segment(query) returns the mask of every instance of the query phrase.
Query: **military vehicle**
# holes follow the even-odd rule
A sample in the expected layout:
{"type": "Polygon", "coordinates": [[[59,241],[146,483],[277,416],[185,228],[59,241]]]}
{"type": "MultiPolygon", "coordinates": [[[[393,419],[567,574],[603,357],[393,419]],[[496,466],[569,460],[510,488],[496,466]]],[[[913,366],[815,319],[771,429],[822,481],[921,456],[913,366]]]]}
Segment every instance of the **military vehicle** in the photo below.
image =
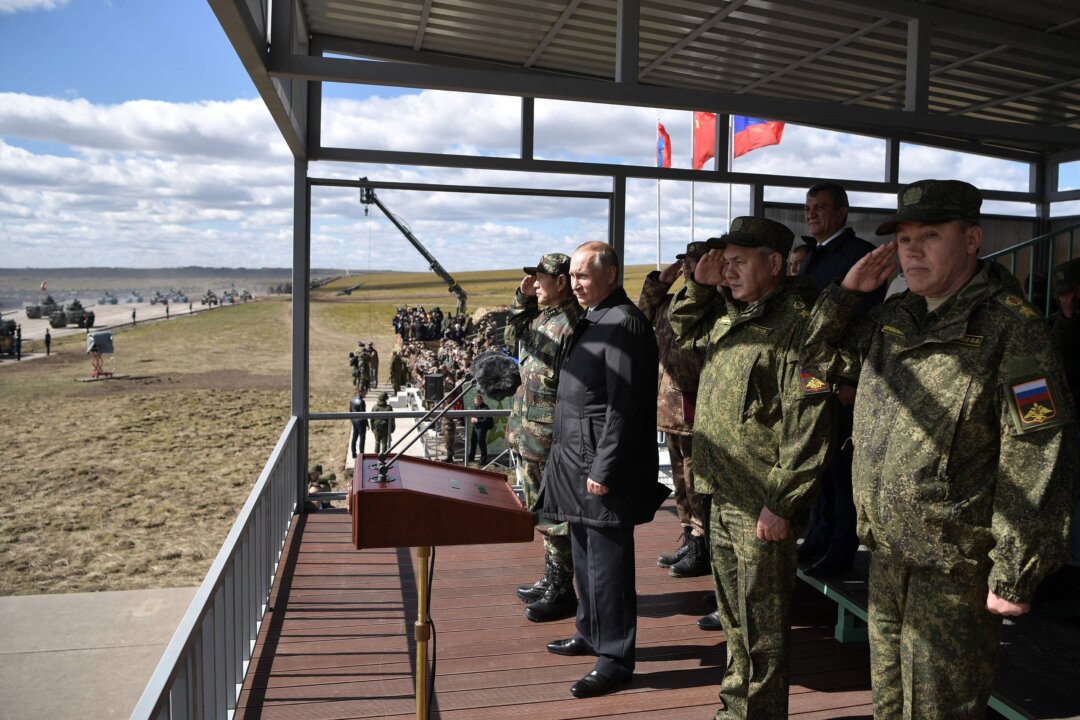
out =
{"type": "Polygon", "coordinates": [[[106,291],[103,296],[98,298],[98,304],[102,305],[109,304],[114,305],[118,304],[118,300],[115,295],[110,292],[106,291]]]}
{"type": "Polygon", "coordinates": [[[201,305],[206,305],[211,306],[217,305],[219,301],[217,295],[211,290],[207,290],[200,302],[201,305]]]}
{"type": "Polygon", "coordinates": [[[224,291],[221,296],[220,301],[222,305],[227,304],[235,304],[238,298],[237,293],[233,290],[229,289],[224,291]]]}
{"type": "Polygon", "coordinates": [[[31,319],[36,319],[44,317],[48,318],[55,312],[61,309],[59,305],[50,294],[45,297],[40,303],[33,305],[27,305],[25,309],[27,317],[31,319]]]}
{"type": "MultiPolygon", "coordinates": [[[[94,311],[86,311],[82,304],[78,299],[73,299],[64,309],[66,324],[71,324],[81,328],[86,328],[93,327],[95,316],[94,311]]],[[[53,327],[63,327],[57,325],[53,327]]]]}
{"type": "Polygon", "coordinates": [[[178,291],[173,291],[168,295],[167,299],[169,303],[180,304],[185,304],[189,302],[187,295],[182,292],[178,291]]]}
{"type": "Polygon", "coordinates": [[[246,289],[241,292],[240,299],[243,302],[248,302],[249,300],[253,300],[253,294],[248,290],[246,289]]]}
{"type": "Polygon", "coordinates": [[[150,300],[150,305],[162,304],[166,304],[167,300],[165,295],[160,291],[155,291],[154,296],[150,300]]]}
{"type": "Polygon", "coordinates": [[[15,339],[17,324],[15,320],[11,319],[4,320],[0,316],[0,355],[4,355],[15,356],[16,352],[15,345],[15,339]]]}
{"type": "Polygon", "coordinates": [[[143,302],[143,297],[139,294],[133,291],[124,299],[124,303],[139,303],[143,302]]]}
{"type": "Polygon", "coordinates": [[[49,317],[49,323],[52,328],[64,328],[68,323],[66,314],[62,309],[53,313],[49,317]]]}

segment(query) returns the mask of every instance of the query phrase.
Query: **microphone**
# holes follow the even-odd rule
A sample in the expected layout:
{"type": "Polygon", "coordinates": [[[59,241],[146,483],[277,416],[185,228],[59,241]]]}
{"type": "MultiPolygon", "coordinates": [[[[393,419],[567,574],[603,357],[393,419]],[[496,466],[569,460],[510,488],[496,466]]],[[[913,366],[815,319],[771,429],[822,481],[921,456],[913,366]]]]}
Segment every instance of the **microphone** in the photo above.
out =
{"type": "Polygon", "coordinates": [[[474,361],[470,370],[483,395],[496,401],[500,401],[513,395],[521,384],[521,380],[517,362],[509,356],[497,351],[489,351],[478,356],[474,361]]]}

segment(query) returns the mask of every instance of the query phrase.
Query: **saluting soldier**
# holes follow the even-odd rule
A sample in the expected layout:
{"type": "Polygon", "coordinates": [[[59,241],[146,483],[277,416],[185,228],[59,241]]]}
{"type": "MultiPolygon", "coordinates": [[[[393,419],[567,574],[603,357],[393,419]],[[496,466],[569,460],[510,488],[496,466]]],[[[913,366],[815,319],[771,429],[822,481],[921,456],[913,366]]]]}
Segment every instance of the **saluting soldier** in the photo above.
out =
{"type": "Polygon", "coordinates": [[[682,543],[676,550],[657,559],[657,566],[668,569],[672,577],[696,577],[711,573],[707,540],[704,529],[702,499],[695,490],[692,456],[693,444],[692,438],[697,390],[702,356],[698,351],[684,349],[678,345],[668,317],[673,295],[668,292],[681,273],[685,280],[692,278],[697,262],[709,250],[705,242],[690,242],[684,253],[676,254],[676,261],[662,270],[649,273],[646,277],[637,305],[654,327],[659,353],[657,428],[665,433],[671,465],[677,514],[683,529],[682,543]]]}
{"type": "Polygon", "coordinates": [[[717,617],[727,636],[728,663],[720,687],[720,707],[715,718],[787,718],[791,603],[796,577],[796,536],[809,511],[816,483],[829,458],[833,416],[829,386],[799,369],[798,358],[801,338],[815,295],[811,280],[786,274],[786,261],[794,236],[783,224],[763,218],[739,217],[732,221],[728,234],[709,243],[715,247],[698,262],[694,276],[677,295],[671,306],[670,323],[682,347],[699,349],[706,354],[700,380],[693,443],[696,490],[712,494],[710,526],[713,573],[717,591],[717,617]]]}
{"type": "Polygon", "coordinates": [[[1026,614],[1037,583],[1065,558],[1066,536],[1077,458],[1072,401],[1042,316],[1021,297],[1017,281],[998,263],[978,260],[982,237],[979,190],[961,181],[921,180],[899,192],[897,213],[876,232],[896,237],[859,261],[840,282],[829,287],[814,306],[802,353],[804,366],[832,380],[857,381],[859,390],[854,405],[854,492],[860,540],[871,548],[868,616],[875,718],[983,718],[992,687],[1002,617],[1026,614]],[[856,321],[860,298],[881,286],[892,275],[896,253],[910,288],[856,321]]]}
{"type": "MultiPolygon", "coordinates": [[[[515,294],[504,334],[505,345],[511,349],[519,348],[521,384],[513,399],[506,434],[507,442],[519,456],[527,507],[535,513],[544,467],[550,454],[559,371],[575,327],[583,312],[574,297],[569,279],[570,258],[561,252],[543,255],[536,266],[522,268],[526,274],[515,294]]],[[[544,537],[545,567],[543,576],[533,584],[518,587],[518,598],[527,603],[525,614],[528,619],[539,622],[561,619],[575,615],[577,602],[573,584],[574,571],[568,525],[564,522],[555,524],[540,520],[538,530],[544,537]]]]}

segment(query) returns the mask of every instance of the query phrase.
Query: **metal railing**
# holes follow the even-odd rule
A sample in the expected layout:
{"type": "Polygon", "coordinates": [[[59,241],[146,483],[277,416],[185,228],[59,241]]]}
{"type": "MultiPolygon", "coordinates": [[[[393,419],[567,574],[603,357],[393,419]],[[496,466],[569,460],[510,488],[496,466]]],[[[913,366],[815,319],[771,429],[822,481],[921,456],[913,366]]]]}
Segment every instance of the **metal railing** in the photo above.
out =
{"type": "Polygon", "coordinates": [[[1053,297],[1052,293],[1054,268],[1059,264],[1073,258],[1079,249],[1076,236],[1080,235],[1080,222],[1056,230],[984,256],[983,260],[995,260],[1007,266],[1012,274],[1020,279],[1028,300],[1047,316],[1051,314],[1053,297]],[[1026,251],[1026,280],[1018,275],[1018,264],[1021,254],[1026,251]]]}
{"type": "Polygon", "coordinates": [[[252,491],[159,662],[131,716],[132,720],[213,719],[232,717],[261,625],[296,505],[298,478],[298,422],[295,416],[287,424],[252,491]]]}

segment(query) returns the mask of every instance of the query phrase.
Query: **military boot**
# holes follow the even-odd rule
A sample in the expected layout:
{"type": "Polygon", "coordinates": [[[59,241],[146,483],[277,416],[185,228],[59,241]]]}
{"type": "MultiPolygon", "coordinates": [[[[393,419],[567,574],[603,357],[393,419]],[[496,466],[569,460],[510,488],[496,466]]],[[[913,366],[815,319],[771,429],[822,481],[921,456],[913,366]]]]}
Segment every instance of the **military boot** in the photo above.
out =
{"type": "Polygon", "coordinates": [[[524,602],[531,603],[540,599],[550,585],[553,566],[550,554],[545,554],[545,563],[544,572],[541,578],[531,584],[519,586],[517,593],[518,598],[524,602]]]}
{"type": "Polygon", "coordinates": [[[669,574],[673,577],[697,577],[710,574],[712,570],[705,538],[703,537],[691,536],[689,550],[679,561],[670,567],[669,574]]]}
{"type": "Polygon", "coordinates": [[[573,584],[573,573],[566,567],[553,564],[550,584],[541,598],[525,607],[524,613],[527,619],[534,622],[549,622],[573,617],[576,613],[578,602],[573,584]]]}
{"type": "Polygon", "coordinates": [[[682,544],[672,553],[658,557],[657,562],[658,567],[664,568],[668,568],[679,562],[689,552],[692,538],[692,529],[689,527],[684,527],[683,538],[682,544]]]}

